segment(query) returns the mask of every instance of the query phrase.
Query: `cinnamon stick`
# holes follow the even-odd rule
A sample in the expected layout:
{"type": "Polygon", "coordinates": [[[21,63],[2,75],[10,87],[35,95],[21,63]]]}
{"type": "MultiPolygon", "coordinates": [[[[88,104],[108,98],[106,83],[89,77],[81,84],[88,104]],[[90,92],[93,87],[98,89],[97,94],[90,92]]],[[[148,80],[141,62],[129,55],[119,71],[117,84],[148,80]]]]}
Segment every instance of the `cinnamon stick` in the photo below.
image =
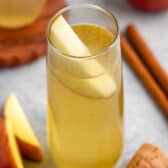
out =
{"type": "Polygon", "coordinates": [[[128,168],[167,168],[168,166],[168,158],[167,154],[163,152],[160,148],[152,144],[147,144],[147,143],[143,145],[142,145],[140,149],[138,150],[130,161],[127,167],[128,168]]]}
{"type": "Polygon", "coordinates": [[[138,54],[139,54],[146,65],[150,71],[151,73],[158,82],[163,90],[165,91],[168,96],[168,75],[164,70],[157,60],[156,57],[147,44],[142,36],[139,32],[137,28],[134,24],[129,24],[126,29],[126,34],[131,43],[135,48],[136,49],[138,54]]]}
{"type": "Polygon", "coordinates": [[[153,77],[152,77],[150,73],[143,63],[138,57],[138,56],[135,51],[125,39],[125,38],[121,36],[121,46],[122,54],[127,61],[138,76],[141,80],[147,89],[153,97],[156,102],[160,107],[163,111],[166,116],[168,117],[168,100],[166,96],[160,87],[156,82],[153,77]]]}

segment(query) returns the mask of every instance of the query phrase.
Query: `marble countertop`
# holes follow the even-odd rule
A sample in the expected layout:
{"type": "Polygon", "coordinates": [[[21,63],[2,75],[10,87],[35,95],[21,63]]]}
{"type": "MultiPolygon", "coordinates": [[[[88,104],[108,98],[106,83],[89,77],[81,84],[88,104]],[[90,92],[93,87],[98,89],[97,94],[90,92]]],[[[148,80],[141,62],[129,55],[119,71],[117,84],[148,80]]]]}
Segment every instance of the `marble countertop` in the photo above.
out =
{"type": "MultiPolygon", "coordinates": [[[[167,143],[168,135],[168,122],[163,115],[134,73],[124,61],[124,77],[125,99],[125,147],[123,156],[118,167],[125,167],[128,161],[138,147],[145,142],[155,143],[167,152],[168,152],[168,147],[167,143]]],[[[19,98],[30,121],[44,149],[45,153],[47,153],[46,136],[46,74],[45,59],[44,57],[39,60],[31,64],[17,68],[0,70],[0,104],[3,104],[5,99],[11,92],[15,92],[19,98]]],[[[118,19],[121,31],[123,31],[125,26],[129,23],[132,22],[137,25],[157,57],[159,61],[168,73],[168,12],[156,13],[144,13],[133,8],[128,4],[126,0],[68,0],[68,4],[79,3],[91,3],[98,4],[111,10],[118,19]]],[[[48,154],[45,161],[41,163],[32,163],[25,160],[25,168],[35,168],[40,167],[55,168],[48,154]]]]}

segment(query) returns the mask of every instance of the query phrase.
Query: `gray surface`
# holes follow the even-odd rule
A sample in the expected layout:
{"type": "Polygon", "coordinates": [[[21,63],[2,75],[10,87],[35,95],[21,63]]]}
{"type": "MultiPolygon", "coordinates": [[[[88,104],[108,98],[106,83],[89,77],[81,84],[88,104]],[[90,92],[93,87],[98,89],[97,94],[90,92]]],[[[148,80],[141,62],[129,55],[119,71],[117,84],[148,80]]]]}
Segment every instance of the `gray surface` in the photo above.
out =
{"type": "MultiPolygon", "coordinates": [[[[120,161],[120,167],[125,167],[127,162],[138,147],[145,142],[151,142],[156,144],[168,152],[168,147],[167,143],[168,135],[168,121],[163,116],[149,95],[126,63],[124,61],[124,74],[125,96],[125,120],[126,140],[124,153],[123,157],[120,161]]],[[[46,130],[46,87],[45,64],[45,59],[43,58],[38,61],[20,68],[0,70],[0,104],[2,104],[7,96],[11,92],[15,92],[18,96],[22,103],[26,113],[33,127],[43,146],[46,153],[47,153],[46,146],[46,138],[45,134],[46,130]]],[[[83,2],[99,4],[99,5],[104,6],[111,10],[117,16],[121,30],[124,28],[127,23],[132,22],[136,23],[153,50],[160,62],[168,73],[168,13],[144,13],[134,9],[124,0],[69,0],[68,3],[76,3],[83,2]]],[[[27,162],[25,167],[37,168],[38,167],[48,167],[46,168],[54,167],[50,159],[48,154],[45,162],[38,164],[27,162]]]]}

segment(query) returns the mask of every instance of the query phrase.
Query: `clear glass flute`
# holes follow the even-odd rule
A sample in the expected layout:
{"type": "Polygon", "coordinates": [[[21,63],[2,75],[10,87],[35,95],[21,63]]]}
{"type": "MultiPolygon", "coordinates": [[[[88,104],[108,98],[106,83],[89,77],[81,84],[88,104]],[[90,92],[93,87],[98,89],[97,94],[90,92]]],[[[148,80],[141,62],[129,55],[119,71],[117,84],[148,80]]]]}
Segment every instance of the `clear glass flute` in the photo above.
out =
{"type": "Polygon", "coordinates": [[[17,28],[22,27],[29,24],[35,20],[38,17],[41,10],[46,0],[0,0],[0,25],[1,27],[10,28],[17,28]]]}
{"type": "Polygon", "coordinates": [[[85,5],[75,5],[64,8],[57,12],[50,21],[47,32],[48,44],[47,69],[48,103],[48,140],[49,150],[58,167],[63,168],[110,168],[114,166],[119,159],[122,152],[124,140],[123,121],[123,91],[122,68],[120,48],[119,30],[117,21],[111,12],[95,5],[87,4],[85,5]],[[58,48],[53,45],[50,39],[50,34],[52,25],[59,15],[63,15],[81,40],[87,45],[92,54],[89,56],[78,57],[66,54],[58,48]]]}

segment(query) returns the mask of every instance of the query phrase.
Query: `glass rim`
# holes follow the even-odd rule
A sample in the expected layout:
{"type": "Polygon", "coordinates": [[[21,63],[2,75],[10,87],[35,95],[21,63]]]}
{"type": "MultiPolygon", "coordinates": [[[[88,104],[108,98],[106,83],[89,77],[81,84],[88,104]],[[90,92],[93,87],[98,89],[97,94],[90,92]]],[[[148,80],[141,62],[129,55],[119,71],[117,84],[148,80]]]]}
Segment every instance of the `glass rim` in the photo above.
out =
{"type": "Polygon", "coordinates": [[[48,45],[57,53],[62,56],[67,57],[73,59],[77,59],[81,60],[84,59],[88,59],[98,57],[105,54],[107,52],[115,46],[117,42],[117,40],[119,36],[119,27],[118,22],[116,18],[110,10],[106,9],[105,8],[98,5],[86,3],[84,4],[76,4],[67,6],[59,10],[53,15],[49,21],[47,28],[46,34],[47,38],[48,45]],[[73,55],[67,54],[62,51],[53,45],[49,37],[50,33],[50,28],[52,25],[52,24],[57,17],[67,11],[72,9],[76,9],[77,8],[85,8],[96,9],[104,13],[111,18],[114,22],[116,26],[116,30],[117,30],[114,36],[114,39],[110,45],[108,46],[103,50],[95,54],[92,54],[88,56],[78,57],[73,55]]]}

